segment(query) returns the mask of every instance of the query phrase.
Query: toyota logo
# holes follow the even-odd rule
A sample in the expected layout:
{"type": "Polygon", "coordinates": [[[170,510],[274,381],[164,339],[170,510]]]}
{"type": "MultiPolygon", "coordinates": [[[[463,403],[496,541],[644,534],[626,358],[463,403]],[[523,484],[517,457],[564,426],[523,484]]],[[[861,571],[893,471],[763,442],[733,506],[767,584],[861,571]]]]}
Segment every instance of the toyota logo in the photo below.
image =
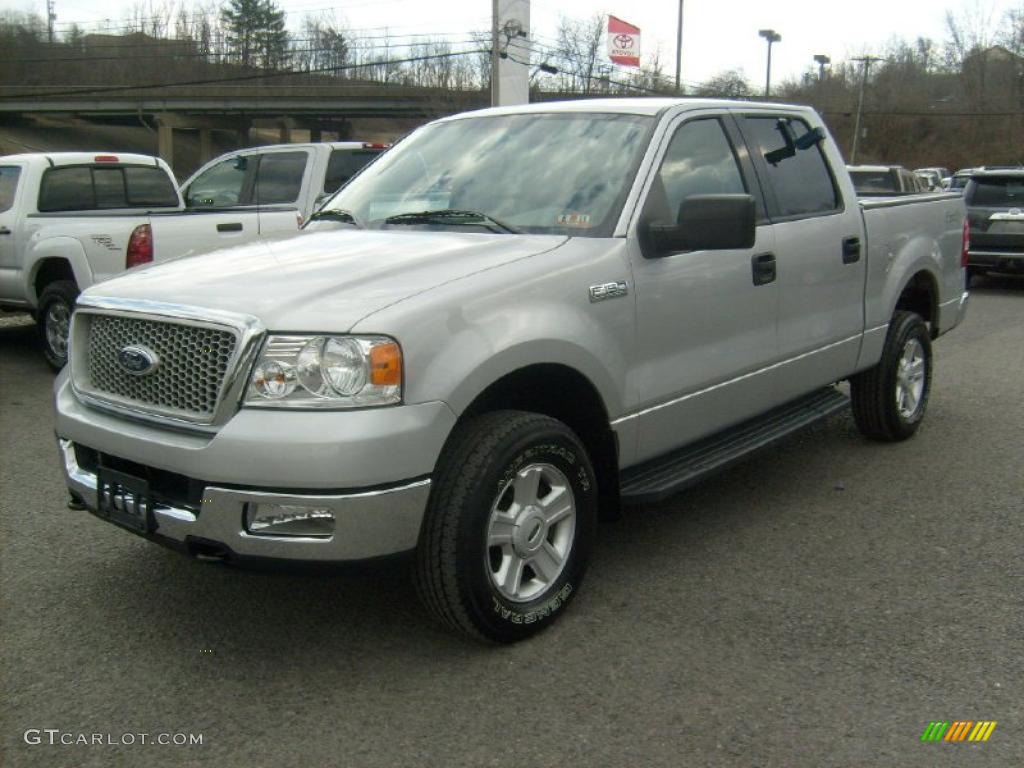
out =
{"type": "Polygon", "coordinates": [[[619,34],[615,36],[614,41],[615,46],[620,49],[628,49],[633,47],[634,43],[634,39],[631,35],[623,34],[619,34]]]}
{"type": "Polygon", "coordinates": [[[135,376],[143,376],[153,372],[160,364],[159,356],[154,352],[143,346],[129,345],[118,351],[117,358],[118,365],[126,372],[135,376]]]}

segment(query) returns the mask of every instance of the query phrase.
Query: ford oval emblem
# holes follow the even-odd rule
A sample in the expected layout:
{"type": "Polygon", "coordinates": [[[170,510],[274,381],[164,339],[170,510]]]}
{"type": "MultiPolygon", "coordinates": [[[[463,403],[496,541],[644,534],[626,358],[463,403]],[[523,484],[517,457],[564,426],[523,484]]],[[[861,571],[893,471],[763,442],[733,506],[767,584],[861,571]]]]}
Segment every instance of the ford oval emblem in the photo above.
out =
{"type": "Polygon", "coordinates": [[[129,345],[121,349],[117,355],[117,361],[120,367],[129,374],[137,376],[143,376],[152,372],[159,366],[160,360],[158,355],[144,346],[136,345],[129,345]]]}

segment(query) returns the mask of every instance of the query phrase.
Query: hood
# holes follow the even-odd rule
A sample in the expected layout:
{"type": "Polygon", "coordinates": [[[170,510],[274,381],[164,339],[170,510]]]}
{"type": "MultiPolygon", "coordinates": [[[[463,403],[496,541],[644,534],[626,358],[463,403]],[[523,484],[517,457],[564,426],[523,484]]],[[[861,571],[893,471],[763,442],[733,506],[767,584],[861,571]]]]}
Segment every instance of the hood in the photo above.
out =
{"type": "Polygon", "coordinates": [[[372,231],[345,229],[320,232],[305,232],[290,238],[256,242],[134,270],[90,288],[85,296],[156,301],[256,315],[271,331],[345,332],[365,316],[429,289],[472,274],[557,248],[568,239],[561,236],[520,235],[425,231],[372,231]]]}

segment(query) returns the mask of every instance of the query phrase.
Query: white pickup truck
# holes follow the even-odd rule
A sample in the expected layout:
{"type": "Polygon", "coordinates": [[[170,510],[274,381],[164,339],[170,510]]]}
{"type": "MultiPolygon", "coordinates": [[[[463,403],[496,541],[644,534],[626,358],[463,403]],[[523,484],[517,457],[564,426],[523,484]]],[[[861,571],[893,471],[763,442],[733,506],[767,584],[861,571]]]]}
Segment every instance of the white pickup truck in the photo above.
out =
{"type": "Polygon", "coordinates": [[[36,317],[45,358],[57,370],[66,363],[68,322],[76,297],[81,290],[139,264],[162,261],[244,243],[275,234],[296,232],[318,204],[380,152],[385,145],[343,142],[260,147],[229,153],[201,168],[178,193],[171,169],[162,161],[145,155],[115,153],[68,153],[28,154],[0,157],[0,309],[31,311],[36,317]]]}
{"type": "Polygon", "coordinates": [[[838,150],[814,110],[781,104],[683,99],[613,99],[524,105],[453,116],[422,127],[359,175],[318,211],[304,234],[132,272],[84,292],[72,321],[71,362],[56,381],[56,433],[72,504],[125,529],[207,560],[339,562],[416,550],[415,582],[427,608],[444,625],[474,637],[510,643],[551,624],[581,589],[600,512],[663,498],[817,420],[849,407],[862,433],[881,442],[909,439],[924,418],[932,375],[932,343],[964,317],[968,231],[963,199],[946,193],[858,201],[838,150]]]}

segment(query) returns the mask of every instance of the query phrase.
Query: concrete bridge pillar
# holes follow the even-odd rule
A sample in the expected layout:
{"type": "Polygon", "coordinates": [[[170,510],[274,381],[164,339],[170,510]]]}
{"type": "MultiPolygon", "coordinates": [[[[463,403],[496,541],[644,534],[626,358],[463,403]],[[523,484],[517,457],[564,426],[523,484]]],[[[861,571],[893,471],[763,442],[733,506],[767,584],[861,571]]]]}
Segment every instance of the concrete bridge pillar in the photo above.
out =
{"type": "Polygon", "coordinates": [[[161,120],[157,120],[158,144],[158,154],[169,166],[173,167],[173,126],[161,120]]]}
{"type": "Polygon", "coordinates": [[[214,157],[212,138],[212,132],[210,128],[200,128],[199,131],[200,158],[199,157],[200,164],[204,164],[214,157]]]}

